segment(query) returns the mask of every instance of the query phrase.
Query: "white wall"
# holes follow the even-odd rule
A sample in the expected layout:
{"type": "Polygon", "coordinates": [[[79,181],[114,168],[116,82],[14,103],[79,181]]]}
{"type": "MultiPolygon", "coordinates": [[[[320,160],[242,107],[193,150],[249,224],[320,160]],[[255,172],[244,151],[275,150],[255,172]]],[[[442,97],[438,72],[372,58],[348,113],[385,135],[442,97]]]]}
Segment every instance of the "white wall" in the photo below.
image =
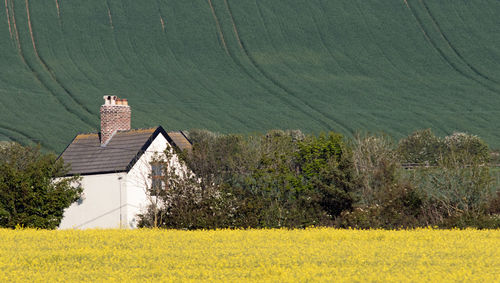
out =
{"type": "Polygon", "coordinates": [[[149,203],[154,200],[149,197],[147,193],[148,188],[150,188],[151,184],[150,174],[151,172],[151,162],[153,157],[162,155],[167,146],[168,141],[160,133],[145,152],[128,173],[126,178],[127,186],[127,196],[128,196],[126,205],[127,213],[127,225],[131,228],[135,228],[137,224],[136,215],[145,211],[149,203]]]}
{"type": "MultiPolygon", "coordinates": [[[[155,199],[147,195],[147,191],[151,184],[150,174],[151,170],[151,163],[153,156],[162,156],[168,142],[164,136],[160,134],[155,139],[146,151],[130,170],[129,172],[83,176],[82,183],[84,190],[84,200],[73,204],[65,211],[63,219],[59,227],[61,229],[76,228],[80,229],[95,228],[120,228],[121,222],[121,228],[137,228],[137,214],[144,212],[149,204],[155,199]]],[[[186,166],[181,166],[178,158],[175,154],[170,161],[171,165],[185,170],[186,166]]]]}
{"type": "Polygon", "coordinates": [[[111,174],[104,174],[83,176],[81,184],[84,189],[82,199],[74,203],[65,210],[63,219],[59,227],[61,229],[76,228],[80,229],[93,228],[120,228],[120,214],[122,218],[122,227],[125,223],[127,218],[126,201],[127,197],[126,182],[126,173],[113,173],[111,174]]]}
{"type": "MultiPolygon", "coordinates": [[[[151,180],[150,176],[151,170],[151,162],[155,156],[156,157],[165,158],[164,152],[167,147],[168,142],[163,135],[158,135],[147,150],[132,168],[127,175],[127,223],[129,228],[135,228],[137,224],[137,214],[145,212],[149,204],[155,201],[155,197],[152,197],[147,194],[147,190],[151,187],[151,180]]],[[[174,153],[171,159],[169,160],[170,166],[181,170],[181,172],[187,172],[187,168],[181,164],[177,155],[174,153]]],[[[173,153],[173,149],[171,146],[169,150],[173,153]]]]}

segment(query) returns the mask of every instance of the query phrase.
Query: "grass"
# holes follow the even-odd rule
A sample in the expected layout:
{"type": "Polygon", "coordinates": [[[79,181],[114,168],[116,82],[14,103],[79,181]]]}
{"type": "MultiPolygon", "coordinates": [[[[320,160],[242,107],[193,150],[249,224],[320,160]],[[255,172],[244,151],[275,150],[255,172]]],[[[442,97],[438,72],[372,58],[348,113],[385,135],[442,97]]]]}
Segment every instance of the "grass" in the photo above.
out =
{"type": "Polygon", "coordinates": [[[103,95],[111,93],[128,98],[133,110],[133,128],[148,127],[160,124],[171,130],[197,128],[204,128],[215,131],[243,133],[278,128],[302,129],[307,132],[331,130],[350,135],[357,131],[382,131],[399,138],[417,129],[431,128],[440,135],[463,131],[481,136],[494,148],[500,147],[499,116],[500,68],[500,2],[491,0],[481,2],[408,0],[404,1],[245,1],[223,0],[197,1],[174,1],[90,0],[83,3],[7,0],[0,9],[0,129],[0,139],[25,143],[40,142],[47,149],[61,151],[78,132],[99,131],[99,109],[103,95]]]}
{"type": "Polygon", "coordinates": [[[227,230],[205,231],[149,230],[71,230],[59,231],[25,230],[0,230],[0,280],[7,282],[44,281],[56,282],[91,281],[183,281],[201,281],[318,282],[351,282],[355,281],[386,282],[451,282],[464,281],[493,282],[498,280],[500,256],[499,250],[500,230],[443,230],[423,229],[394,231],[372,230],[366,231],[323,228],[312,228],[303,230],[227,230]]]}

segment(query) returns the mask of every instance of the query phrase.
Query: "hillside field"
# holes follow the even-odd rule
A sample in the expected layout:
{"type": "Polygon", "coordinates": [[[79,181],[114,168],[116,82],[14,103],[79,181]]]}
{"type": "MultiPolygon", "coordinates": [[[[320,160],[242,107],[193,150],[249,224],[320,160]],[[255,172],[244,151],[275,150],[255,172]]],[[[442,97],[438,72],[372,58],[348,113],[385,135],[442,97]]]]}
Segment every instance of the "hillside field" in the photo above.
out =
{"type": "Polygon", "coordinates": [[[47,281],[54,282],[154,281],[165,282],[221,281],[228,282],[390,282],[497,282],[500,274],[500,230],[440,230],[426,229],[391,231],[375,230],[340,230],[329,228],[311,228],[296,230],[224,230],[200,231],[158,230],[61,230],[57,231],[37,230],[0,230],[0,281],[5,282],[47,281]]]}
{"type": "Polygon", "coordinates": [[[184,0],[104,0],[66,1],[3,0],[0,4],[0,140],[11,140],[23,143],[39,142],[44,148],[60,152],[78,132],[99,132],[99,109],[104,94],[112,94],[129,99],[132,110],[132,127],[139,128],[162,125],[169,130],[200,128],[223,132],[245,133],[270,129],[301,129],[306,132],[337,131],[349,136],[358,131],[384,132],[398,138],[422,128],[431,128],[440,135],[463,131],[481,136],[494,148],[500,148],[500,16],[500,2],[495,0],[474,1],[458,0],[386,0],[364,1],[296,0],[286,1],[184,0]]]}

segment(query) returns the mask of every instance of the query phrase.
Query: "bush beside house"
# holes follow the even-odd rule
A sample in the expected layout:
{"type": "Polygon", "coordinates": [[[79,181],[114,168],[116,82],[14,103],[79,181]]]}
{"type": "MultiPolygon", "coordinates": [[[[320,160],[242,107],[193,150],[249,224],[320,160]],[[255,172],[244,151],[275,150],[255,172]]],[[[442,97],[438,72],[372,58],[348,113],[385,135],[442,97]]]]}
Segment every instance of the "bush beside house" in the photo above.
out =
{"type": "Polygon", "coordinates": [[[0,227],[8,228],[23,227],[50,229],[57,228],[62,219],[64,210],[79,199],[82,190],[78,185],[79,176],[64,178],[67,171],[61,159],[57,160],[54,154],[41,152],[40,147],[24,146],[14,143],[10,143],[0,146],[0,227]]]}

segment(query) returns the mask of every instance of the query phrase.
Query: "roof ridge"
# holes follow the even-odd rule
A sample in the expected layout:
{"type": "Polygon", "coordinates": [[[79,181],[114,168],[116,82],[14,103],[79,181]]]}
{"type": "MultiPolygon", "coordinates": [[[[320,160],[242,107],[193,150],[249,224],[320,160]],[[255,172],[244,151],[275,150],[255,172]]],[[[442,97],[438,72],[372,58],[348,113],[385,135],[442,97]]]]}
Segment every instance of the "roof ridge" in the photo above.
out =
{"type": "MultiPolygon", "coordinates": [[[[117,132],[125,132],[138,131],[151,130],[155,130],[159,127],[157,125],[156,127],[142,128],[138,128],[127,130],[117,130],[117,132]]],[[[80,133],[76,133],[78,134],[75,136],[86,135],[97,135],[101,133],[99,132],[84,132],[80,133]]]]}

